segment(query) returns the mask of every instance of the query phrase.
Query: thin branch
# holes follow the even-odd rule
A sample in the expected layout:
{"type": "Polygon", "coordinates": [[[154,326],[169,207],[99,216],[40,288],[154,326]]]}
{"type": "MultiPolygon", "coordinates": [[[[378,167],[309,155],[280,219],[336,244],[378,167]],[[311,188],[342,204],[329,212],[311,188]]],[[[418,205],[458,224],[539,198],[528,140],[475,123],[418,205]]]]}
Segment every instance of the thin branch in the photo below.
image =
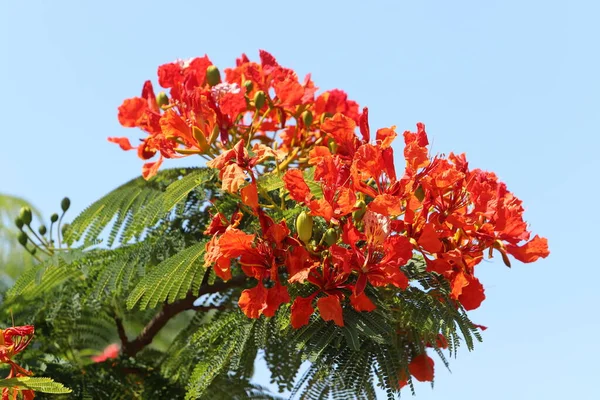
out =
{"type": "Polygon", "coordinates": [[[114,318],[117,327],[118,335],[120,339],[122,344],[121,347],[125,348],[129,345],[129,341],[125,331],[122,319],[119,316],[115,315],[114,318]]]}
{"type": "MultiPolygon", "coordinates": [[[[201,296],[207,294],[217,293],[231,288],[240,287],[249,279],[244,275],[239,275],[226,282],[218,282],[212,285],[208,285],[205,281],[201,286],[199,292],[196,294],[190,292],[186,297],[169,304],[165,303],[157,314],[152,318],[135,339],[131,341],[123,342],[122,352],[130,357],[134,357],[138,353],[145,347],[150,344],[159,331],[174,317],[180,313],[187,310],[199,310],[216,309],[220,307],[210,307],[194,306],[195,300],[201,296]]],[[[120,336],[122,341],[124,339],[120,336]]]]}

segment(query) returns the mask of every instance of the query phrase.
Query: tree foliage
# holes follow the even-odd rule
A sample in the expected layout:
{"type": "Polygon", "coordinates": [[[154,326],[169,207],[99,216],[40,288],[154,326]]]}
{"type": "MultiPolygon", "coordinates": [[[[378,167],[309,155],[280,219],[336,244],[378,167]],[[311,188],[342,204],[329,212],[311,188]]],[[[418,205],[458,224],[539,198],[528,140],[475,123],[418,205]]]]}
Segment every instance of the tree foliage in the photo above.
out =
{"type": "MultiPolygon", "coordinates": [[[[26,240],[30,253],[36,245],[38,262],[26,269],[7,292],[0,311],[7,327],[10,319],[37,327],[37,346],[21,354],[21,365],[68,385],[74,398],[113,399],[117,398],[254,399],[279,398],[252,380],[256,358],[264,358],[278,391],[303,399],[353,398],[375,399],[378,388],[394,399],[405,385],[414,393],[414,381],[434,381],[434,353],[446,367],[461,346],[472,351],[484,328],[470,321],[467,311],[478,307],[486,296],[473,270],[486,253],[498,252],[508,265],[510,255],[526,263],[548,255],[546,239],[529,236],[520,203],[492,173],[469,169],[465,156],[429,156],[424,125],[404,134],[406,168],[397,175],[391,144],[396,135],[394,128],[384,128],[371,135],[366,107],[363,111],[339,89],[317,95],[310,77],[301,84],[293,71],[280,66],[270,54],[261,51],[261,63],[250,62],[245,55],[223,77],[206,57],[160,66],[159,83],[171,93],[155,95],[150,81],[145,83],[142,96],[125,100],[118,113],[123,126],[141,128],[147,135],[137,149],[144,162],[143,177],[130,180],[85,209],[71,224],[26,240]],[[164,159],[192,155],[207,158],[207,167],[158,169],[164,159]]],[[[50,381],[31,378],[21,386],[38,388],[50,381]]],[[[125,150],[134,149],[126,138],[109,138],[125,150]]]]}

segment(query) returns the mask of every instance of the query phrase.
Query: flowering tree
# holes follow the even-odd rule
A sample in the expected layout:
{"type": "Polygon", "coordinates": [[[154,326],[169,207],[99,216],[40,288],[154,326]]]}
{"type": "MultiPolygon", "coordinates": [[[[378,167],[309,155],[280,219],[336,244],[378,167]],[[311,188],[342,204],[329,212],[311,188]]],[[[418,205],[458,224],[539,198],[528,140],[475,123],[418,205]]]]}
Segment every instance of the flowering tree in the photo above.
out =
{"type": "Polygon", "coordinates": [[[262,350],[274,383],[301,398],[374,398],[377,384],[392,396],[416,381],[434,381],[434,353],[446,364],[462,343],[471,349],[485,327],[471,323],[466,311],[478,308],[486,296],[474,268],[485,258],[498,253],[508,267],[513,259],[529,263],[549,254],[546,239],[531,235],[523,218],[523,205],[493,173],[470,168],[464,154],[430,155],[424,124],[402,134],[404,145],[402,168],[398,171],[392,144],[398,135],[394,127],[371,130],[367,108],[362,108],[339,89],[319,93],[310,76],[301,81],[293,70],[281,66],[271,54],[261,50],[259,63],[251,61],[244,55],[222,74],[207,56],[163,65],[158,68],[158,84],[169,92],[156,93],[150,80],[144,83],[141,96],[124,100],[117,115],[122,126],[140,128],[144,136],[136,147],[126,137],[108,138],[125,150],[135,150],[143,161],[142,177],[128,182],[90,206],[53,240],[39,237],[40,262],[17,282],[8,295],[9,304],[22,316],[52,298],[54,309],[35,309],[33,320],[43,319],[48,337],[63,335],[59,340],[72,351],[55,377],[68,377],[68,363],[82,365],[88,376],[69,385],[83,394],[87,386],[108,382],[123,393],[136,393],[147,399],[162,393],[189,398],[270,398],[264,389],[250,382],[257,353],[262,350]],[[206,167],[160,169],[164,160],[192,156],[206,159],[206,167]],[[178,320],[178,329],[158,342],[169,321],[178,320]],[[303,361],[312,362],[300,380],[296,376],[303,361]],[[107,346],[105,352],[90,359],[90,350],[107,346]],[[101,238],[109,246],[97,246],[101,238]],[[111,224],[108,235],[101,234],[111,224]]]}

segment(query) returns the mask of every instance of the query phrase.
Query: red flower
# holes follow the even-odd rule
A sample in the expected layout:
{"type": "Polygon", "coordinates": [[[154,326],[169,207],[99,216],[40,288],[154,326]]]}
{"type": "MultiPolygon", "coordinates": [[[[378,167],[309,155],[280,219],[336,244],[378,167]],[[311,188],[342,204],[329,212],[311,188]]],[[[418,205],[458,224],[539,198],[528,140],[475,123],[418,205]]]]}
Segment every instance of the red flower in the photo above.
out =
{"type": "Polygon", "coordinates": [[[11,359],[25,349],[32,339],[34,334],[34,327],[30,325],[25,325],[27,326],[10,327],[3,330],[0,328],[0,363],[11,363],[11,359]]]}
{"type": "Polygon", "coordinates": [[[412,359],[409,365],[409,370],[412,376],[419,381],[423,382],[428,381],[433,381],[434,373],[434,361],[425,353],[418,355],[412,359]]]}
{"type": "Polygon", "coordinates": [[[96,356],[91,357],[92,361],[97,362],[95,363],[103,362],[109,359],[113,359],[118,357],[120,350],[120,346],[117,344],[111,344],[106,347],[105,348],[102,353],[96,356]]]}

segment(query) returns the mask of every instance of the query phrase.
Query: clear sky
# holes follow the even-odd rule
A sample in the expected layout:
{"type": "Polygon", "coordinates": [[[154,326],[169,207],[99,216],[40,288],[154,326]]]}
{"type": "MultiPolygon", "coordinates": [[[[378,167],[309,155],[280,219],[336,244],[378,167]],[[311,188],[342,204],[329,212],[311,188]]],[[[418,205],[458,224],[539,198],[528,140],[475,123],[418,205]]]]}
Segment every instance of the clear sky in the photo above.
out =
{"type": "MultiPolygon", "coordinates": [[[[140,95],[143,80],[156,78],[156,66],[177,59],[207,54],[221,69],[231,65],[243,51],[256,60],[260,47],[273,53],[282,65],[296,69],[301,76],[310,71],[320,89],[340,88],[369,109],[372,129],[397,124],[398,130],[413,129],[418,121],[425,122],[435,152],[466,152],[471,166],[495,171],[524,202],[533,232],[549,237],[550,258],[527,266],[516,262],[510,271],[498,258],[478,266],[478,275],[486,287],[487,299],[472,316],[475,322],[489,326],[483,341],[472,354],[465,350],[451,363],[452,375],[438,362],[434,391],[426,384],[417,385],[417,399],[473,400],[520,399],[597,399],[600,278],[597,259],[599,190],[600,60],[600,3],[593,1],[301,1],[220,2],[216,1],[7,1],[0,3],[0,172],[0,191],[28,198],[47,215],[58,209],[61,197],[70,195],[74,213],[141,171],[141,160],[106,141],[106,136],[142,137],[136,131],[119,127],[115,112],[124,98],[140,95]]],[[[267,384],[268,378],[262,369],[256,379],[267,384]]]]}

